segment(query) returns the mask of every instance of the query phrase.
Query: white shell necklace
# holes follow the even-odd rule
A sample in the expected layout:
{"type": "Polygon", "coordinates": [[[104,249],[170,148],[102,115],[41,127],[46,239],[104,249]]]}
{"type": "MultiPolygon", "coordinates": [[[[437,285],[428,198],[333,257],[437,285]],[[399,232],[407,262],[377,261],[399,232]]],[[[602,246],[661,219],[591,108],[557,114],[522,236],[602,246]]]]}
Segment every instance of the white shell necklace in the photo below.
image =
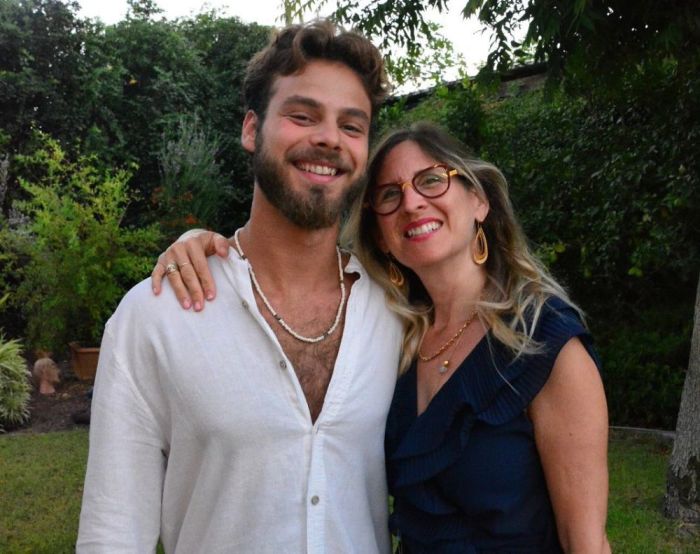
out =
{"type": "Polygon", "coordinates": [[[281,326],[286,331],[295,338],[300,341],[308,343],[316,343],[322,341],[330,336],[336,329],[340,322],[346,299],[346,288],[345,288],[340,247],[336,246],[337,257],[338,261],[339,279],[341,294],[341,298],[335,318],[331,326],[322,334],[316,337],[307,337],[300,334],[293,330],[273,308],[261,289],[252,266],[243,251],[239,241],[239,233],[242,229],[238,228],[234,234],[234,241],[236,249],[240,257],[247,262],[250,276],[255,289],[270,313],[281,326]]]}

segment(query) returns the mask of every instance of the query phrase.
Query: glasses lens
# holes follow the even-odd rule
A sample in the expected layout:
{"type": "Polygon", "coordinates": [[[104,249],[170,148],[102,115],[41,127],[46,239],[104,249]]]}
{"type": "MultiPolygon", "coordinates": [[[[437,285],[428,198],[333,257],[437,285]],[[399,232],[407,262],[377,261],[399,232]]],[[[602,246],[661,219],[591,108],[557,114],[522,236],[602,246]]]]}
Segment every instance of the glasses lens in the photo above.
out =
{"type": "MultiPolygon", "coordinates": [[[[412,182],[413,186],[418,193],[427,198],[434,198],[440,196],[446,192],[450,185],[450,178],[447,166],[438,166],[425,169],[415,175],[412,182]]],[[[406,183],[402,184],[391,184],[381,185],[371,190],[368,200],[371,207],[378,214],[383,215],[387,215],[394,212],[400,205],[404,194],[403,190],[406,183]]]]}
{"type": "Polygon", "coordinates": [[[402,190],[400,185],[392,184],[377,187],[371,191],[369,201],[372,208],[379,214],[388,214],[395,210],[401,202],[402,194],[402,190]]]}
{"type": "Polygon", "coordinates": [[[436,167],[425,170],[414,177],[413,184],[420,194],[426,197],[436,197],[442,195],[447,189],[449,185],[449,175],[446,168],[442,167],[436,167]]]}

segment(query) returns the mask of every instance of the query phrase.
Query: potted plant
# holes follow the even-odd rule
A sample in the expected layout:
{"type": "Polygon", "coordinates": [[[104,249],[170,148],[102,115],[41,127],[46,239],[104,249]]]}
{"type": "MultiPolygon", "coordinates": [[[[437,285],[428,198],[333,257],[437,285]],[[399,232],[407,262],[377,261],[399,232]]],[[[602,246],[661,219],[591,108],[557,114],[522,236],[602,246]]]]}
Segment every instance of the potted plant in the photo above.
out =
{"type": "Polygon", "coordinates": [[[99,347],[95,346],[82,346],[80,342],[76,341],[70,341],[69,345],[71,357],[71,366],[74,373],[80,380],[94,380],[99,359],[99,347]]]}
{"type": "MultiPolygon", "coordinates": [[[[17,267],[22,281],[10,299],[26,316],[29,347],[65,353],[67,344],[78,341],[72,351],[79,354],[82,347],[89,347],[88,355],[96,362],[97,350],[106,321],[127,289],[149,272],[160,235],[156,225],[145,228],[128,228],[122,224],[128,201],[127,183],[131,174],[125,170],[108,170],[100,168],[95,157],[81,157],[75,162],[70,161],[57,142],[40,133],[40,146],[31,156],[16,157],[32,180],[19,178],[20,185],[28,195],[28,200],[15,201],[14,206],[24,217],[24,224],[5,230],[13,235],[11,243],[19,250],[17,267]]],[[[74,360],[74,370],[80,378],[92,378],[95,371],[86,368],[78,355],[74,360]]]]}

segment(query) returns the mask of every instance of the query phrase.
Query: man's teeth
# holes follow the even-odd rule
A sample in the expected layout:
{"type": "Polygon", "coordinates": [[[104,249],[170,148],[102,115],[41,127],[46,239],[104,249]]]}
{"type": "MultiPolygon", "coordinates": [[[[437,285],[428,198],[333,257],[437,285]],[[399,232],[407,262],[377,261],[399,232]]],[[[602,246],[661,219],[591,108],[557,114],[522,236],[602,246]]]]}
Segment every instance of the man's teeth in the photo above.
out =
{"type": "Polygon", "coordinates": [[[429,222],[424,224],[417,227],[412,228],[406,232],[407,237],[412,238],[432,232],[440,228],[441,224],[437,222],[429,222]]]}
{"type": "Polygon", "coordinates": [[[304,171],[314,173],[320,175],[326,175],[335,176],[337,172],[337,168],[321,165],[310,164],[300,163],[299,168],[304,171]]]}

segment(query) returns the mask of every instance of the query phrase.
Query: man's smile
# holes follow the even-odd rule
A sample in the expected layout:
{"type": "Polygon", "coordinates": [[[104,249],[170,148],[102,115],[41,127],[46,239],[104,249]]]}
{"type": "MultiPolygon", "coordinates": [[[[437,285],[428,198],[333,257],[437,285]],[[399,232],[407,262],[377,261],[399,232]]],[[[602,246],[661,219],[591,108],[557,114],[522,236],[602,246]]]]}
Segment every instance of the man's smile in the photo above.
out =
{"type": "Polygon", "coordinates": [[[339,171],[337,167],[330,166],[326,165],[316,164],[308,162],[298,162],[294,165],[299,169],[303,171],[325,176],[335,176],[339,171]]]}

